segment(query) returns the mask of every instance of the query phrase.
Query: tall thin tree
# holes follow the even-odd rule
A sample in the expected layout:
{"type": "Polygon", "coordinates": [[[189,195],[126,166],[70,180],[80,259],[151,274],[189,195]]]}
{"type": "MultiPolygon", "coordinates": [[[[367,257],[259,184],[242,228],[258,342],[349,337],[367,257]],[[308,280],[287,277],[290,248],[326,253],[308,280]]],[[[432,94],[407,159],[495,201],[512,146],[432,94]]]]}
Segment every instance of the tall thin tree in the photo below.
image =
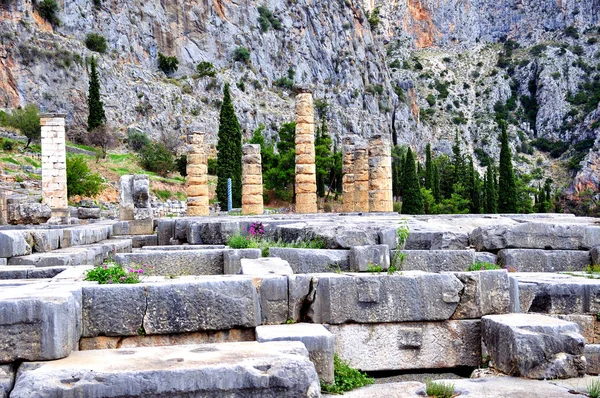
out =
{"type": "Polygon", "coordinates": [[[424,214],[424,206],[416,169],[415,160],[412,150],[408,147],[403,172],[403,177],[402,184],[403,188],[402,203],[402,214],[424,214]]]}
{"type": "Polygon", "coordinates": [[[434,186],[433,178],[434,180],[433,171],[433,165],[431,149],[431,145],[429,142],[426,147],[425,173],[425,188],[430,189],[428,190],[433,190],[433,184],[434,186]]]}
{"type": "Polygon", "coordinates": [[[88,132],[103,125],[106,119],[103,104],[100,98],[100,88],[99,77],[97,69],[97,63],[93,55],[90,62],[90,76],[88,98],[88,132]]]}
{"type": "Polygon", "coordinates": [[[518,199],[515,177],[513,169],[511,151],[509,145],[507,130],[507,124],[505,121],[501,121],[500,125],[501,129],[501,145],[499,171],[498,207],[498,211],[501,213],[516,213],[518,209],[517,197],[518,199]]]}

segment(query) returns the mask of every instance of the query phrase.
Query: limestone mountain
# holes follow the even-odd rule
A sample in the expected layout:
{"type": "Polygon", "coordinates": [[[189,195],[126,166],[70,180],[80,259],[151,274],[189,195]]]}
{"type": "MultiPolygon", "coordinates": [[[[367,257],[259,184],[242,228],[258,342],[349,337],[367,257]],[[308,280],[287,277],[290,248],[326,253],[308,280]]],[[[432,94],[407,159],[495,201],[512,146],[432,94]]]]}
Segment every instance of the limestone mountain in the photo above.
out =
{"type": "Polygon", "coordinates": [[[57,23],[51,25],[39,6],[53,0],[0,0],[0,107],[11,108],[33,102],[45,109],[67,111],[70,132],[86,129],[89,58],[96,55],[107,124],[120,130],[139,129],[154,138],[164,135],[177,137],[194,130],[207,131],[209,141],[215,142],[222,86],[229,81],[236,111],[245,139],[262,123],[268,136],[293,117],[292,84],[314,84],[317,111],[327,117],[329,130],[336,141],[348,133],[371,136],[377,133],[391,134],[398,144],[409,144],[423,158],[427,141],[435,153],[449,153],[457,130],[464,150],[474,155],[482,172],[489,156],[498,162],[500,143],[498,122],[506,119],[516,170],[529,175],[533,185],[550,176],[569,193],[599,189],[600,154],[600,0],[573,1],[539,0],[529,1],[451,0],[444,2],[429,0],[348,0],[314,1],[187,0],[138,2],[130,0],[88,0],[58,1],[57,23]],[[159,53],[179,59],[179,69],[168,77],[156,66],[159,53]],[[90,32],[106,38],[107,50],[103,55],[90,51],[84,43],[90,32]],[[196,66],[202,62],[212,64],[215,74],[198,73],[196,66]]]}

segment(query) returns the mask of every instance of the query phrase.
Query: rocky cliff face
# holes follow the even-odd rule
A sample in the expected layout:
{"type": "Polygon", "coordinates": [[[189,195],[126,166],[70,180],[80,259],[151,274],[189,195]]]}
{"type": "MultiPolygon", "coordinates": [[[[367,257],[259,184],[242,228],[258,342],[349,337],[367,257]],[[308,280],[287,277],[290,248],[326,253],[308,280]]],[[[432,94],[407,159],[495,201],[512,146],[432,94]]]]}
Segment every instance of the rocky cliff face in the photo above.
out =
{"type": "Polygon", "coordinates": [[[533,184],[549,175],[573,193],[585,187],[598,191],[600,92],[597,84],[600,78],[600,0],[577,1],[559,0],[512,1],[354,0],[310,1],[188,0],[139,2],[130,0],[102,0],[98,9],[91,0],[59,1],[61,26],[53,28],[39,16],[29,0],[4,0],[0,5],[0,107],[12,107],[35,101],[44,109],[68,111],[70,129],[85,129],[88,76],[86,61],[93,54],[83,44],[86,34],[97,31],[107,39],[109,51],[99,57],[102,92],[109,123],[118,129],[139,128],[157,139],[161,134],[180,136],[191,130],[202,130],[215,140],[222,84],[230,81],[237,113],[247,138],[261,122],[269,135],[293,117],[293,95],[287,87],[277,87],[277,80],[290,74],[296,83],[313,83],[317,89],[315,96],[335,138],[352,132],[366,137],[381,131],[392,134],[397,142],[411,145],[421,151],[429,140],[437,151],[448,154],[457,131],[465,148],[484,163],[487,156],[498,159],[498,118],[507,118],[518,169],[533,176],[533,184]],[[157,69],[157,52],[177,56],[181,66],[175,76],[167,77],[157,69]],[[258,6],[266,6],[281,23],[281,29],[260,30],[258,6]],[[532,141],[541,138],[563,145],[562,154],[541,152],[532,147],[532,141]],[[215,78],[194,76],[194,67],[203,60],[213,63],[218,72],[215,78]],[[235,62],[232,55],[238,46],[250,50],[250,62],[235,62]]]}

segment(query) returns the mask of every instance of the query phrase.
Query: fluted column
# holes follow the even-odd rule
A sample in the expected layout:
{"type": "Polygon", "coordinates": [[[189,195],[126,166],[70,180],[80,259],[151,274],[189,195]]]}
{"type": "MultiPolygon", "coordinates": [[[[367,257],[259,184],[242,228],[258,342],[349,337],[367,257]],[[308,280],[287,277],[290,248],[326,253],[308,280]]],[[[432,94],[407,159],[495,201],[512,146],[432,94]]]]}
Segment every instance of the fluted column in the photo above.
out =
{"type": "Polygon", "coordinates": [[[208,216],[210,213],[209,204],[208,181],[207,156],[204,145],[204,133],[195,132],[187,136],[188,143],[186,189],[187,195],[187,216],[208,216]]]}
{"type": "Polygon", "coordinates": [[[261,147],[257,144],[244,144],[242,150],[243,150],[242,165],[242,215],[261,215],[264,213],[263,194],[262,165],[261,167],[261,147]]]}

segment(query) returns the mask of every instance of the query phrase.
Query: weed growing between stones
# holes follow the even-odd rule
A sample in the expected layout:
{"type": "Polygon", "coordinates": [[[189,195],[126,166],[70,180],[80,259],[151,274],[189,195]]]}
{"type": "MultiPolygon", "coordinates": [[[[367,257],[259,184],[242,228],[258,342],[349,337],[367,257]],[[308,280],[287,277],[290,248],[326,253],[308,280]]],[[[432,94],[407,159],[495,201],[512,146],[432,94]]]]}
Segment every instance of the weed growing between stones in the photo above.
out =
{"type": "Polygon", "coordinates": [[[96,267],[86,272],[85,281],[96,281],[100,284],[132,284],[139,283],[145,271],[143,267],[137,268],[132,268],[124,269],[120,264],[112,263],[108,263],[96,267]]]}
{"type": "Polygon", "coordinates": [[[340,359],[336,353],[334,356],[334,384],[330,384],[322,382],[321,385],[322,392],[337,394],[342,394],[353,389],[369,385],[374,383],[374,379],[369,377],[365,374],[356,369],[350,367],[348,362],[340,359]]]}
{"type": "Polygon", "coordinates": [[[236,249],[257,248],[261,249],[263,258],[269,255],[269,247],[291,248],[320,249],[325,248],[325,241],[319,238],[303,241],[291,242],[284,242],[280,240],[276,241],[268,238],[264,238],[264,226],[260,223],[254,223],[250,226],[249,235],[243,235],[239,232],[229,237],[227,244],[230,248],[236,249]]]}
{"type": "Polygon", "coordinates": [[[470,272],[475,271],[480,271],[497,270],[502,269],[500,266],[492,263],[486,262],[477,261],[468,268],[469,273],[470,272]]]}
{"type": "Polygon", "coordinates": [[[592,398],[599,398],[600,396],[600,378],[597,378],[589,383],[586,388],[588,395],[592,398]]]}
{"type": "Polygon", "coordinates": [[[367,266],[367,272],[370,272],[378,274],[382,272],[382,267],[378,265],[372,263],[368,263],[367,266]]]}
{"type": "Polygon", "coordinates": [[[454,384],[447,383],[443,382],[437,382],[430,380],[432,379],[427,379],[425,383],[426,387],[426,393],[428,397],[439,398],[452,398],[455,394],[455,388],[454,384]]]}
{"type": "Polygon", "coordinates": [[[400,223],[400,225],[397,229],[397,247],[392,258],[391,264],[388,270],[388,274],[392,274],[397,271],[401,271],[404,263],[406,259],[406,254],[400,251],[405,249],[406,242],[410,234],[410,230],[406,219],[403,219],[400,223]]]}

